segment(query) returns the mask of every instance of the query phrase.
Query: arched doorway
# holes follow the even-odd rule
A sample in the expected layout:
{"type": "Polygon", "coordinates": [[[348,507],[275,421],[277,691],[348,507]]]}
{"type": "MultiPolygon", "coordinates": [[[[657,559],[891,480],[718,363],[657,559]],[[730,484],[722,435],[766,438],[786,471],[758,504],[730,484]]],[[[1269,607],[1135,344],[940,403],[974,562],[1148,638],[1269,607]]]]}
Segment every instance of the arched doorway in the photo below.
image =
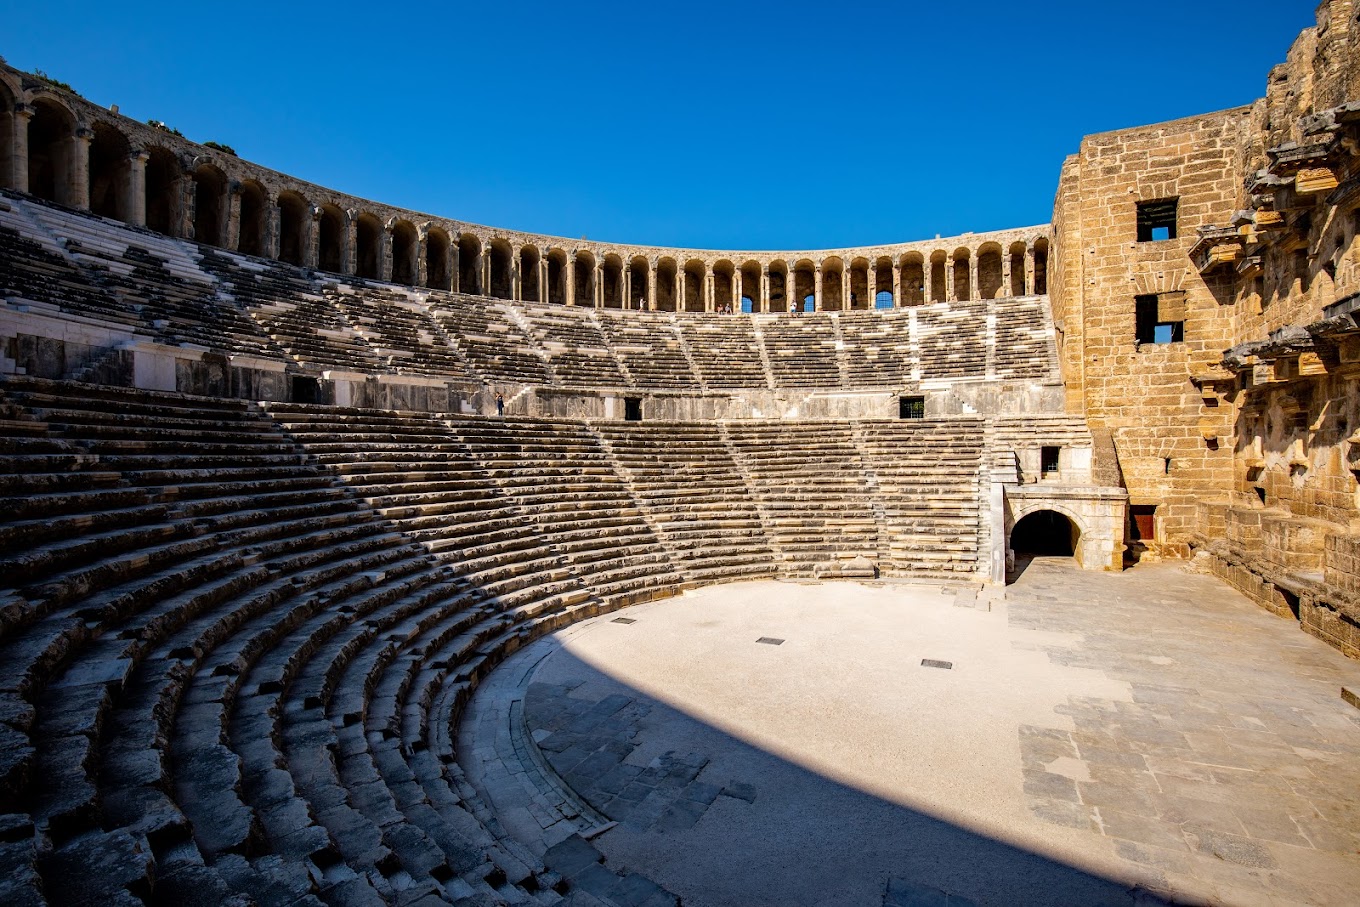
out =
{"type": "Polygon", "coordinates": [[[1053,510],[1041,509],[1028,514],[1018,521],[1011,530],[1009,547],[1013,550],[1018,558],[1024,556],[1073,556],[1077,550],[1081,534],[1080,530],[1073,521],[1066,516],[1053,510]]]}

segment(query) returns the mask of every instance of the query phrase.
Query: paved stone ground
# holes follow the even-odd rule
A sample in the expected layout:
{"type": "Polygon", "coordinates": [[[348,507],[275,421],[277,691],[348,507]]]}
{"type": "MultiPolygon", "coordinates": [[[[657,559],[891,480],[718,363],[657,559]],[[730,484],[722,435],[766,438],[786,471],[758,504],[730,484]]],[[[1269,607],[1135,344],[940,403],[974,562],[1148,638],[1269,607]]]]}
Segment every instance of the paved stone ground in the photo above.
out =
{"type": "Polygon", "coordinates": [[[1146,565],[1120,575],[1089,573],[1041,558],[1006,590],[879,584],[752,583],[705,590],[599,619],[538,642],[492,676],[474,701],[460,739],[463,766],[511,836],[540,852],[578,832],[591,838],[615,871],[639,873],[681,896],[685,904],[1132,904],[1137,903],[1354,904],[1360,880],[1360,712],[1340,699],[1340,687],[1360,681],[1360,666],[1245,601],[1216,580],[1172,566],[1146,565]]]}

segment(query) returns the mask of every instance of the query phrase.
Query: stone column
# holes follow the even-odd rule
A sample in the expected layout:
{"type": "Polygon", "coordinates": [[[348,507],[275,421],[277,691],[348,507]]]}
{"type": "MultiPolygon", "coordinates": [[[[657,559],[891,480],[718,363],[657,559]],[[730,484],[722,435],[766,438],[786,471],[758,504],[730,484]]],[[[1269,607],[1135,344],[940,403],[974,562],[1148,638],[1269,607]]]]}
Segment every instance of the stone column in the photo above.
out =
{"type": "Polygon", "coordinates": [[[125,197],[123,205],[128,224],[135,226],[145,226],[146,220],[146,165],[149,159],[149,153],[143,149],[134,149],[128,157],[128,178],[125,197]]]}
{"type": "Polygon", "coordinates": [[[459,237],[455,235],[450,237],[448,261],[448,270],[451,292],[462,292],[461,283],[461,254],[458,242],[459,237]]]}
{"type": "Polygon", "coordinates": [[[565,285],[565,299],[567,307],[576,305],[575,296],[575,269],[576,265],[575,256],[573,255],[567,257],[563,270],[563,278],[565,285]]]}
{"type": "Polygon", "coordinates": [[[971,254],[969,261],[969,300],[981,300],[981,295],[979,280],[979,257],[975,254],[971,254]]]}
{"type": "Polygon", "coordinates": [[[675,308],[677,312],[682,312],[687,310],[687,273],[683,266],[678,265],[676,270],[675,287],[675,308]]]}
{"type": "Polygon", "coordinates": [[[341,273],[348,275],[356,274],[357,250],[357,212],[354,208],[345,211],[346,220],[343,226],[343,233],[341,255],[341,273]]]}
{"type": "Polygon", "coordinates": [[[602,260],[597,260],[592,272],[594,307],[598,309],[604,307],[606,286],[604,264],[602,260]]]}
{"type": "Polygon", "coordinates": [[[848,310],[852,308],[851,292],[853,285],[853,266],[842,266],[841,310],[848,310]]]}
{"type": "Polygon", "coordinates": [[[950,302],[954,301],[955,291],[954,284],[955,263],[953,257],[946,257],[944,272],[945,282],[945,291],[944,293],[945,301],[950,302]]]}
{"type": "Polygon", "coordinates": [[[429,278],[428,269],[428,246],[429,228],[427,224],[417,229],[417,242],[415,248],[416,261],[413,271],[414,280],[417,286],[423,287],[427,286],[429,278]]]}
{"type": "Polygon", "coordinates": [[[491,248],[489,244],[485,244],[481,247],[480,256],[480,291],[483,296],[492,296],[492,259],[491,248]]]}
{"type": "Polygon", "coordinates": [[[393,223],[389,221],[389,223],[383,226],[378,239],[379,245],[376,255],[377,259],[376,266],[377,279],[389,282],[392,280],[393,268],[393,223]]]}
{"type": "Polygon", "coordinates": [[[313,205],[310,211],[310,218],[305,222],[304,227],[305,234],[302,238],[304,251],[303,258],[303,266],[314,269],[318,266],[319,250],[319,224],[323,210],[319,206],[313,205]]]}
{"type": "Polygon", "coordinates": [[[657,284],[659,280],[659,264],[655,261],[651,261],[649,265],[648,300],[648,307],[649,311],[655,311],[657,307],[657,284]]]}
{"type": "Polygon", "coordinates": [[[902,293],[902,271],[905,264],[900,260],[892,265],[892,283],[893,307],[898,308],[902,307],[904,304],[902,293]]]}
{"type": "Polygon", "coordinates": [[[264,237],[262,237],[262,252],[265,257],[277,260],[280,255],[280,243],[281,215],[276,196],[268,196],[265,200],[264,237]]]}
{"type": "Polygon", "coordinates": [[[12,137],[12,173],[10,177],[10,185],[18,191],[27,193],[29,189],[29,124],[35,112],[33,106],[23,103],[16,103],[13,112],[12,137]]]}
{"type": "Polygon", "coordinates": [[[93,131],[86,127],[79,127],[75,132],[71,146],[72,150],[68,181],[68,201],[71,206],[81,210],[90,210],[89,183],[89,151],[94,135],[93,131]]]}
{"type": "Polygon", "coordinates": [[[704,277],[704,297],[705,311],[711,313],[716,311],[716,275],[710,270],[706,270],[704,277]]]}
{"type": "Polygon", "coordinates": [[[241,183],[236,180],[230,180],[227,189],[228,199],[225,228],[221,232],[224,247],[233,251],[239,248],[241,208],[241,183]]]}
{"type": "Polygon", "coordinates": [[[755,311],[768,314],[770,301],[770,274],[768,264],[763,264],[760,274],[759,296],[756,302],[755,311]]]}
{"type": "Polygon", "coordinates": [[[1003,297],[1007,297],[1012,295],[1012,288],[1011,283],[1012,279],[1011,260],[1011,255],[1009,250],[1003,250],[1001,259],[1002,267],[1002,287],[999,295],[1003,297]]]}
{"type": "Polygon", "coordinates": [[[523,283],[523,276],[521,272],[522,262],[522,247],[517,249],[512,244],[511,251],[510,267],[511,289],[511,297],[513,301],[522,301],[523,283]]]}
{"type": "Polygon", "coordinates": [[[631,273],[631,261],[625,261],[622,266],[620,279],[621,283],[620,291],[621,307],[626,310],[631,310],[635,304],[632,298],[631,273]]]}
{"type": "MultiPolygon", "coordinates": [[[[822,312],[825,303],[823,294],[824,286],[824,276],[822,266],[819,262],[814,269],[814,312],[822,312]]],[[[802,305],[800,300],[799,308],[801,312],[802,305]]]]}

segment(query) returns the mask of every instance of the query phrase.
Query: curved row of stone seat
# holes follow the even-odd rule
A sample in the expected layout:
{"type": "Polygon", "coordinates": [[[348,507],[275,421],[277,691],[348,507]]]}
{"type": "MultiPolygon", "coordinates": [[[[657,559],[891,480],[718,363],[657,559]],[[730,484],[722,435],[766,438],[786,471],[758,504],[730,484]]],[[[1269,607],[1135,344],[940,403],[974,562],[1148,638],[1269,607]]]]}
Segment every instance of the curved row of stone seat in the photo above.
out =
{"type": "Polygon", "coordinates": [[[65,522],[31,546],[11,532],[1,575],[17,580],[0,613],[0,679],[5,761],[0,797],[5,865],[15,867],[0,889],[12,903],[220,903],[239,892],[259,903],[413,903],[420,895],[494,903],[552,903],[555,893],[530,894],[541,870],[530,854],[507,855],[462,807],[441,762],[404,773],[394,761],[427,749],[414,740],[402,751],[378,742],[404,709],[408,731],[430,718],[419,710],[448,700],[444,689],[462,688],[524,639],[571,616],[511,614],[330,480],[266,420],[243,403],[10,379],[2,384],[5,423],[23,427],[5,444],[8,527],[42,511],[22,495],[32,477],[89,475],[96,479],[44,485],[67,512],[91,518],[65,522]],[[361,854],[354,845],[365,828],[380,845],[361,854]],[[100,515],[123,510],[116,531],[100,515]],[[389,794],[362,768],[365,757],[389,794]]]}

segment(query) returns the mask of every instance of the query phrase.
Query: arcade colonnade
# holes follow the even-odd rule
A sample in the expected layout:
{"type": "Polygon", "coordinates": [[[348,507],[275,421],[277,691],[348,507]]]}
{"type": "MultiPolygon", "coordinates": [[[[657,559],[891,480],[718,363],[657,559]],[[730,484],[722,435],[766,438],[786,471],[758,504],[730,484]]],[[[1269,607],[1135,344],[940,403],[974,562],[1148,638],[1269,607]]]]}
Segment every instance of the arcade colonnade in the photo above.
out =
{"type": "Polygon", "coordinates": [[[228,152],[192,143],[168,131],[132,121],[12,70],[0,69],[0,181],[5,187],[172,236],[325,271],[510,300],[621,309],[697,312],[745,309],[752,312],[833,311],[1047,293],[1048,226],[883,247],[799,253],[734,253],[676,250],[561,240],[437,219],[345,196],[253,165],[228,152]]]}

